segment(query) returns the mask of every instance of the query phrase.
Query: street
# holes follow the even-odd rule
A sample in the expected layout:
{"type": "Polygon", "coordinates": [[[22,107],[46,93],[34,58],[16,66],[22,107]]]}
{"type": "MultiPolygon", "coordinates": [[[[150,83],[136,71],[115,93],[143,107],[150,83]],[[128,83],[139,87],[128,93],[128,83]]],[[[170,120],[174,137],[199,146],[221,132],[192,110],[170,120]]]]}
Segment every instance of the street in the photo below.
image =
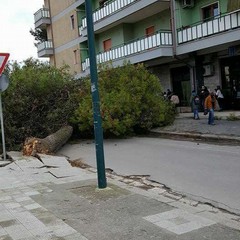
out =
{"type": "MultiPolygon", "coordinates": [[[[141,138],[136,137],[128,139],[104,140],[105,167],[111,169],[119,175],[150,175],[150,179],[166,185],[173,190],[184,194],[195,200],[211,203],[215,206],[234,212],[240,213],[240,193],[239,189],[240,183],[240,148],[237,146],[222,146],[183,141],[178,141],[156,138],[141,138]]],[[[93,141],[89,140],[78,144],[66,145],[61,149],[59,153],[66,155],[72,160],[81,158],[86,163],[96,168],[95,146],[93,141]]]]}

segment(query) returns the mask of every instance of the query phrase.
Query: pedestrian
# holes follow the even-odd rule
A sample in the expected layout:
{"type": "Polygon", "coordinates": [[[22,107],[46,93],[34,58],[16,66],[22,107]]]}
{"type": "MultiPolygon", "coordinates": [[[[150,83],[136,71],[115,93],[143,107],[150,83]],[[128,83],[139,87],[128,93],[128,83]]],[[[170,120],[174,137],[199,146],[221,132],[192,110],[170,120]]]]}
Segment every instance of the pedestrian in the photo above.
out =
{"type": "Polygon", "coordinates": [[[170,102],[174,105],[175,113],[179,112],[177,110],[177,108],[180,102],[179,97],[174,93],[173,92],[170,96],[170,102]]]}
{"type": "Polygon", "coordinates": [[[176,106],[180,103],[179,98],[175,93],[172,93],[171,98],[170,96],[170,101],[176,106]]]}
{"type": "Polygon", "coordinates": [[[165,92],[163,92],[163,96],[164,100],[167,100],[167,93],[165,92]]]}
{"type": "Polygon", "coordinates": [[[199,120],[200,119],[199,116],[200,99],[200,98],[196,93],[194,89],[192,92],[192,94],[190,100],[191,105],[193,113],[193,116],[195,120],[199,120]]]}
{"type": "Polygon", "coordinates": [[[206,98],[209,94],[209,92],[206,86],[203,85],[199,94],[200,100],[200,110],[203,110],[204,112],[204,103],[206,98]]]}
{"type": "Polygon", "coordinates": [[[204,104],[204,115],[205,115],[209,114],[208,119],[208,124],[211,125],[215,125],[214,120],[214,110],[216,106],[216,100],[215,95],[213,91],[212,90],[206,98],[204,104]]]}
{"type": "Polygon", "coordinates": [[[167,89],[166,95],[168,100],[170,100],[172,93],[170,89],[167,89]]]}
{"type": "Polygon", "coordinates": [[[220,86],[217,86],[216,92],[216,96],[218,103],[219,107],[219,111],[222,111],[223,110],[224,102],[224,97],[221,90],[220,86]]]}

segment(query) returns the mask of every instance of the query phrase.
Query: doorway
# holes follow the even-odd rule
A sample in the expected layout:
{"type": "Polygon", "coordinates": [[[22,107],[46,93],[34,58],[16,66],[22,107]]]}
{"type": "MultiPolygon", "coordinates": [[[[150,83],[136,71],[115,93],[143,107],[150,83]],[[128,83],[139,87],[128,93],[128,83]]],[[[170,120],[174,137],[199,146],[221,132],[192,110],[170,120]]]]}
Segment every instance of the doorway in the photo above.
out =
{"type": "Polygon", "coordinates": [[[190,106],[191,87],[190,78],[190,70],[189,68],[184,66],[185,67],[180,67],[172,69],[171,70],[172,84],[173,92],[179,96],[180,104],[180,106],[190,106]]]}
{"type": "Polygon", "coordinates": [[[225,58],[220,60],[221,71],[222,81],[222,90],[224,95],[225,101],[226,109],[240,109],[240,56],[235,56],[233,57],[225,58]]]}

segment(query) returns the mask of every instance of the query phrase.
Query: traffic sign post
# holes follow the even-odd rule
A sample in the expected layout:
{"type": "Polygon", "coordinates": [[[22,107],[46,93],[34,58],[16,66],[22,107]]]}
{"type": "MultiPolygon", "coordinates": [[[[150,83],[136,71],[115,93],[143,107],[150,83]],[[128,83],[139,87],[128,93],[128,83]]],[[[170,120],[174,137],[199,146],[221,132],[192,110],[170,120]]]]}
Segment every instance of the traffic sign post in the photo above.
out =
{"type": "Polygon", "coordinates": [[[10,55],[9,53],[0,53],[0,77],[2,73],[7,62],[10,55]]]}
{"type": "Polygon", "coordinates": [[[8,60],[10,54],[8,53],[0,53],[0,111],[1,127],[2,139],[3,157],[4,161],[6,161],[6,152],[5,141],[4,128],[3,117],[2,104],[1,93],[7,89],[9,84],[9,79],[3,74],[2,73],[8,60]]]}

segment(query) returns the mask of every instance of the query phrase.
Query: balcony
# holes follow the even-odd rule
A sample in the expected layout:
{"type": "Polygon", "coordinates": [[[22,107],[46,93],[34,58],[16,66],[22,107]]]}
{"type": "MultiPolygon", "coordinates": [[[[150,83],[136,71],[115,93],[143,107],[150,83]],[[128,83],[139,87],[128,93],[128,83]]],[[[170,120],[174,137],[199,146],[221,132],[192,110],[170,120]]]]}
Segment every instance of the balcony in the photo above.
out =
{"type": "Polygon", "coordinates": [[[39,9],[34,15],[35,24],[35,28],[47,28],[45,27],[51,23],[49,10],[45,8],[41,8],[43,9],[39,9]]]}
{"type": "Polygon", "coordinates": [[[240,10],[234,12],[222,14],[214,18],[207,21],[199,22],[189,26],[177,29],[177,37],[179,46],[187,43],[192,44],[193,50],[197,50],[198,46],[194,48],[194,43],[197,44],[203,48],[205,48],[208,46],[215,46],[229,42],[239,40],[240,20],[240,10]],[[196,42],[195,40],[206,40],[207,42],[202,41],[200,45],[199,45],[199,41],[196,42]],[[238,32],[234,32],[235,29],[238,32]],[[212,37],[211,39],[208,37],[212,37]]]}
{"type": "MultiPolygon", "coordinates": [[[[154,35],[135,40],[113,48],[111,50],[99,53],[96,57],[98,63],[102,63],[110,61],[118,61],[120,65],[124,60],[130,60],[131,63],[136,63],[145,61],[150,60],[154,58],[168,56],[172,56],[172,33],[169,31],[157,31],[154,35]]],[[[82,64],[82,70],[84,71],[89,68],[90,64],[88,57],[82,64]]]]}
{"type": "Polygon", "coordinates": [[[37,48],[38,50],[38,57],[51,57],[49,56],[53,55],[54,51],[53,53],[53,45],[52,41],[48,40],[50,41],[41,42],[43,43],[38,44],[37,48]]]}
{"type": "MultiPolygon", "coordinates": [[[[118,11],[123,8],[134,2],[139,1],[137,0],[117,0],[113,1],[109,1],[104,7],[98,9],[93,12],[93,21],[94,23],[104,18],[109,15],[113,14],[114,12],[118,11]]],[[[82,29],[86,28],[87,27],[87,23],[86,18],[85,16],[82,20],[82,29]]]]}
{"type": "MultiPolygon", "coordinates": [[[[167,0],[164,1],[160,0],[111,0],[106,2],[104,6],[95,10],[93,13],[93,18],[94,28],[95,32],[100,33],[98,32],[104,31],[121,23],[133,23],[143,19],[144,18],[149,17],[164,10],[169,8],[169,1],[167,0]]],[[[81,37],[87,35],[86,29],[87,25],[86,17],[83,17],[82,20],[81,25],[79,28],[79,33],[81,37]]]]}

